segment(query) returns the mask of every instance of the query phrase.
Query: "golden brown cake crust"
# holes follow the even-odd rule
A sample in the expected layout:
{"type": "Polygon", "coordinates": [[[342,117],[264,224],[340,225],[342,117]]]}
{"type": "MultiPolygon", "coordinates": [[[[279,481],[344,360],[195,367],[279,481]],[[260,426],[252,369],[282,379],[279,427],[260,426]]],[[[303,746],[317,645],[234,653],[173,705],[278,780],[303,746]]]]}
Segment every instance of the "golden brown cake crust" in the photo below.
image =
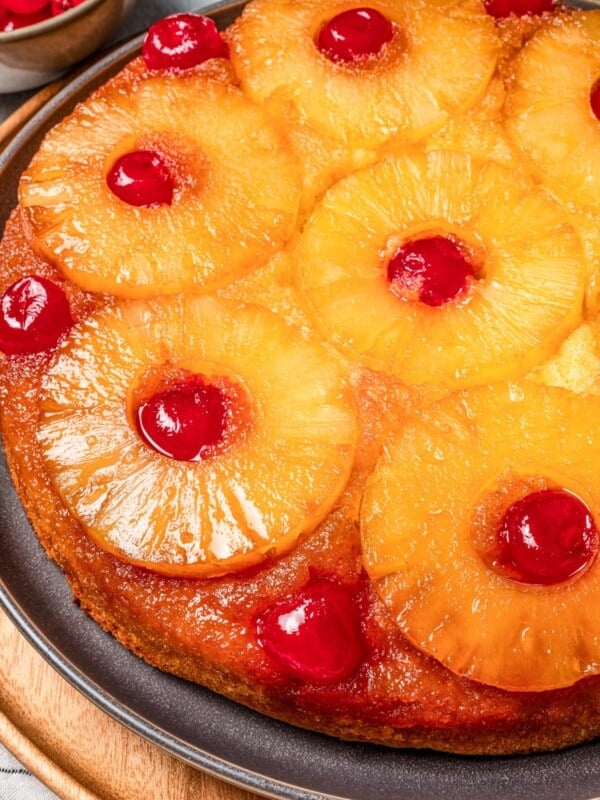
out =
{"type": "MultiPolygon", "coordinates": [[[[511,693],[459,678],[411,646],[397,629],[361,571],[357,516],[360,490],[376,456],[383,429],[394,422],[397,409],[412,402],[407,390],[367,371],[356,384],[362,423],[361,460],[340,503],[319,528],[291,553],[272,564],[233,576],[202,581],[163,577],[122,562],[95,546],[57,498],[36,438],[38,393],[47,355],[2,360],[0,371],[3,440],[10,471],[29,518],[48,554],[62,567],[82,608],[134,652],[154,666],[206,686],[252,708],[290,723],[351,740],[370,741],[387,745],[430,748],[466,754],[499,754],[554,749],[589,739],[600,729],[600,678],[591,678],[565,690],[537,693],[511,693]],[[307,685],[284,676],[269,660],[257,642],[254,623],[258,613],[272,601],[299,588],[314,574],[340,576],[360,597],[369,656],[355,677],[332,687],[307,685]]],[[[25,240],[17,211],[9,221],[0,251],[0,288],[7,286],[27,263],[29,271],[57,278],[55,271],[32,252],[25,240]]],[[[102,300],[74,290],[72,300],[75,318],[82,318],[102,300]]]]}

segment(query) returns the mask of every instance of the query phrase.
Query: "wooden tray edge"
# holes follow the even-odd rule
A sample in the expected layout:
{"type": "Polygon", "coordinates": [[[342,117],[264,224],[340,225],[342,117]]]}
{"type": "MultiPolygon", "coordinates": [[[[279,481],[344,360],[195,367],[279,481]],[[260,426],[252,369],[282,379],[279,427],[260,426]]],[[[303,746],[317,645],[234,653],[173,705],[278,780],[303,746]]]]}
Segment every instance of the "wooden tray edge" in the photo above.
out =
{"type": "Polygon", "coordinates": [[[35,745],[4,712],[0,709],[0,742],[39,780],[47,787],[65,800],[102,800],[96,794],[92,794],[35,745]]]}

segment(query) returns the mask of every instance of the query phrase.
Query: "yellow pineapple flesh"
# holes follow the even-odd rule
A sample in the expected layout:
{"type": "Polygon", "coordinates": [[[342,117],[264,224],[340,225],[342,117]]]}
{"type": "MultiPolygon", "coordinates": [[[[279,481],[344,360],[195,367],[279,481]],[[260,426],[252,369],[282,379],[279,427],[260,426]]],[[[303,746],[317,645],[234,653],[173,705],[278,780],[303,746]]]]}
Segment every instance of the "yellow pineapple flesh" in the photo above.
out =
{"type": "Polygon", "coordinates": [[[273,95],[265,106],[272,114],[274,119],[278,119],[284,125],[291,147],[297,158],[302,170],[302,192],[298,220],[300,229],[314,207],[328,188],[345,175],[377,161],[380,153],[375,149],[366,147],[354,148],[343,144],[331,137],[324,135],[302,118],[292,103],[280,101],[273,95]]]}
{"type": "Polygon", "coordinates": [[[352,464],[357,429],[353,399],[341,369],[318,341],[304,337],[265,308],[218,301],[210,296],[189,295],[109,305],[74,330],[50,366],[42,388],[38,437],[58,494],[94,541],[120,558],[163,574],[208,577],[242,569],[288,550],[326,515],[345,486],[352,464]],[[204,458],[193,460],[172,457],[148,445],[135,422],[138,400],[180,374],[201,376],[210,386],[229,386],[231,423],[226,437],[204,458]]]}
{"type": "Polygon", "coordinates": [[[582,245],[561,207],[521,174],[492,162],[479,162],[462,153],[414,151],[402,157],[388,158],[343,180],[330,189],[305,226],[295,252],[299,284],[309,310],[328,338],[352,359],[415,384],[435,383],[452,388],[519,376],[555,352],[561,341],[581,321],[584,284],[582,245]],[[475,268],[475,278],[462,296],[435,308],[411,296],[398,296],[391,289],[386,270],[392,254],[404,243],[433,236],[453,237],[463,243],[475,268]]]}
{"type": "Polygon", "coordinates": [[[73,281],[89,291],[137,298],[186,290],[205,291],[225,284],[260,265],[283,246],[294,232],[301,188],[299,168],[287,142],[262,111],[233,86],[229,75],[215,68],[176,74],[122,76],[107,84],[49,133],[21,180],[19,194],[24,220],[34,247],[73,281]],[[107,174],[121,155],[142,150],[160,153],[175,180],[172,202],[139,207],[124,201],[107,186],[107,174]]]}
{"type": "MultiPolygon", "coordinates": [[[[423,143],[428,150],[446,150],[469,153],[472,157],[483,160],[494,160],[507,166],[519,168],[520,164],[504,127],[501,113],[505,98],[504,82],[496,75],[491,80],[486,93],[480,101],[462,114],[453,115],[443,127],[433,132],[423,143]]],[[[393,146],[387,152],[393,152],[393,146]]]]}
{"type": "Polygon", "coordinates": [[[477,0],[415,0],[396,2],[378,0],[371,6],[394,25],[394,34],[377,55],[359,62],[344,64],[330,60],[317,49],[315,41],[323,25],[339,14],[355,7],[349,2],[309,0],[255,0],[234,24],[228,35],[233,63],[245,90],[252,97],[262,102],[275,98],[282,109],[291,102],[302,119],[326,136],[352,147],[373,148],[395,137],[405,141],[418,139],[443,124],[450,114],[469,107],[482,96],[495,68],[500,43],[493,21],[477,0]]]}
{"type": "Polygon", "coordinates": [[[528,159],[530,169],[553,193],[569,206],[600,211],[600,123],[593,113],[590,98],[600,74],[600,10],[570,15],[560,15],[546,22],[525,46],[514,61],[505,108],[507,129],[517,147],[528,159]]]}
{"type": "Polygon", "coordinates": [[[564,341],[555,355],[535,368],[529,376],[535,380],[546,385],[563,387],[575,393],[589,393],[600,394],[600,323],[596,320],[586,321],[573,331],[564,341]]]}
{"type": "Polygon", "coordinates": [[[558,487],[582,499],[598,525],[600,518],[600,495],[597,478],[600,437],[600,398],[525,383],[496,385],[453,394],[438,404],[412,414],[396,438],[385,446],[383,456],[368,483],[361,512],[361,530],[365,568],[402,631],[418,647],[461,676],[510,690],[537,691],[567,686],[599,671],[600,651],[597,620],[600,603],[600,564],[597,557],[583,573],[551,585],[533,585],[511,579],[491,566],[485,552],[495,538],[499,512],[532,491],[558,487]]]}

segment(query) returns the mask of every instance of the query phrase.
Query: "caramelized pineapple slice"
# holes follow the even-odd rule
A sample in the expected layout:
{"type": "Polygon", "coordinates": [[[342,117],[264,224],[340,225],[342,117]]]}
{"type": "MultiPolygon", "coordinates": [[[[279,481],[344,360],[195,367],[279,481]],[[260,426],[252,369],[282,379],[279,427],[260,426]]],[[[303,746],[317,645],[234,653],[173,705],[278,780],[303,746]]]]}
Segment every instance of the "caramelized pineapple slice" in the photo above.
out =
{"type": "Polygon", "coordinates": [[[302,172],[302,193],[299,214],[299,229],[328,188],[345,175],[374,163],[381,156],[375,148],[354,148],[343,144],[329,136],[325,136],[314,127],[301,118],[297,110],[289,103],[279,104],[275,97],[266,106],[272,110],[274,118],[281,117],[283,108],[287,121],[287,133],[290,144],[301,166],[302,172]]]}
{"type": "Polygon", "coordinates": [[[331,508],[345,486],[352,464],[357,428],[353,399],[340,368],[319,342],[302,335],[265,308],[218,301],[210,296],[179,296],[111,305],[73,330],[48,370],[41,394],[38,438],[58,494],[95,543],[121,559],[163,574],[204,577],[240,570],[290,549],[300,537],[313,530],[331,508]]]}
{"type": "Polygon", "coordinates": [[[494,76],[482,100],[462,114],[451,117],[442,128],[434,132],[424,141],[424,148],[431,150],[448,150],[469,153],[473,158],[496,161],[510,167],[519,167],[519,163],[504,127],[501,112],[505,97],[504,83],[498,76],[494,76]]]}
{"type": "MultiPolygon", "coordinates": [[[[547,15],[542,13],[539,7],[530,13],[512,14],[505,5],[504,11],[509,15],[494,19],[501,43],[496,70],[482,98],[476,103],[459,114],[452,115],[443,127],[435,131],[426,139],[425,146],[429,149],[445,149],[469,153],[473,157],[486,160],[495,160],[509,167],[522,168],[524,159],[520,155],[519,148],[514,148],[506,129],[503,111],[508,87],[512,78],[512,62],[525,43],[538,29],[546,24],[547,15]]],[[[560,11],[556,8],[551,14],[568,13],[566,9],[560,11]]],[[[485,8],[491,13],[487,3],[485,8]]]]}
{"type": "MultiPolygon", "coordinates": [[[[600,125],[592,106],[592,99],[600,74],[600,11],[591,11],[575,15],[562,15],[546,23],[526,45],[515,60],[505,108],[508,131],[515,143],[529,160],[530,168],[543,183],[564,202],[572,206],[600,211],[600,125]]],[[[600,113],[600,94],[596,98],[596,108],[600,113]]]]}
{"type": "Polygon", "coordinates": [[[286,102],[294,105],[302,118],[325,136],[350,146],[373,148],[393,137],[414,140],[441,126],[450,114],[468,107],[481,98],[495,67],[500,42],[493,23],[478,0],[378,0],[365,10],[381,15],[392,34],[367,56],[350,60],[332,57],[318,47],[322,29],[340,14],[365,9],[348,3],[313,0],[254,0],[234,24],[229,35],[232,60],[244,88],[255,100],[266,101],[275,97],[283,110],[286,102]]]}
{"type": "Polygon", "coordinates": [[[589,393],[600,394],[600,323],[596,321],[586,321],[573,331],[564,341],[556,354],[533,370],[530,377],[539,382],[551,386],[563,387],[577,393],[589,393]]]}
{"type": "Polygon", "coordinates": [[[226,79],[209,71],[192,70],[180,75],[163,74],[126,80],[126,76],[107,84],[49,133],[21,180],[19,193],[24,220],[35,248],[60,267],[67,277],[87,290],[137,298],[188,290],[201,291],[224,285],[264,262],[286,242],[294,230],[300,195],[300,173],[288,145],[264,113],[226,79]]]}
{"type": "Polygon", "coordinates": [[[437,383],[451,388],[518,376],[553,354],[565,336],[581,321],[584,282],[582,247],[563,210],[525,176],[494,163],[474,161],[468,154],[433,151],[386,159],[337,183],[331,188],[306,224],[295,254],[300,284],[308,307],[328,337],[350,357],[413,384],[437,383]],[[390,272],[391,265],[416,243],[443,245],[435,260],[418,263],[412,276],[408,258],[406,286],[390,272]],[[444,296],[449,246],[459,253],[465,273],[454,296],[444,296]],[[442,288],[437,302],[422,293],[427,281],[442,288]]]}
{"type": "Polygon", "coordinates": [[[600,640],[597,623],[600,604],[600,569],[597,528],[600,518],[600,492],[597,478],[600,447],[600,398],[575,394],[563,389],[538,386],[532,383],[499,385],[460,392],[406,419],[397,440],[389,443],[367,487],[362,508],[361,527],[365,567],[401,630],[415,645],[461,676],[510,690],[538,691],[568,686],[582,678],[600,672],[600,640]],[[513,525],[524,507],[531,508],[522,528],[513,525]],[[585,508],[585,523],[579,527],[581,509],[585,508]],[[507,525],[510,549],[504,540],[507,525]]]}

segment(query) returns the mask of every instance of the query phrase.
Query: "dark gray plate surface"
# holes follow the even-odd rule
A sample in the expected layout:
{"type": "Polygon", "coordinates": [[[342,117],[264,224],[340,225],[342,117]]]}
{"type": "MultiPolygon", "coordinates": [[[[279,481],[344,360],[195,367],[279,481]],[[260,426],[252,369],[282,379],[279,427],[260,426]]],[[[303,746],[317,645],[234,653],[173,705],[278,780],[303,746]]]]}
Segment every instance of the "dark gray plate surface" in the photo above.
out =
{"type": "MultiPolygon", "coordinates": [[[[600,795],[600,743],[593,743],[555,754],[508,758],[462,758],[431,753],[401,752],[370,746],[350,744],[302,731],[263,717],[200,688],[150,668],[107,635],[75,605],[61,572],[43,555],[12,486],[2,457],[0,461],[0,603],[20,630],[60,674],[107,713],[152,742],[194,766],[266,797],[311,800],[333,797],[349,800],[440,800],[589,800],[600,795]]],[[[120,46],[77,77],[29,123],[0,157],[0,228],[15,204],[18,178],[34,153],[44,132],[70,110],[74,103],[104,81],[137,51],[140,41],[120,46]]],[[[229,5],[220,13],[225,23],[234,11],[229,5]]]]}

